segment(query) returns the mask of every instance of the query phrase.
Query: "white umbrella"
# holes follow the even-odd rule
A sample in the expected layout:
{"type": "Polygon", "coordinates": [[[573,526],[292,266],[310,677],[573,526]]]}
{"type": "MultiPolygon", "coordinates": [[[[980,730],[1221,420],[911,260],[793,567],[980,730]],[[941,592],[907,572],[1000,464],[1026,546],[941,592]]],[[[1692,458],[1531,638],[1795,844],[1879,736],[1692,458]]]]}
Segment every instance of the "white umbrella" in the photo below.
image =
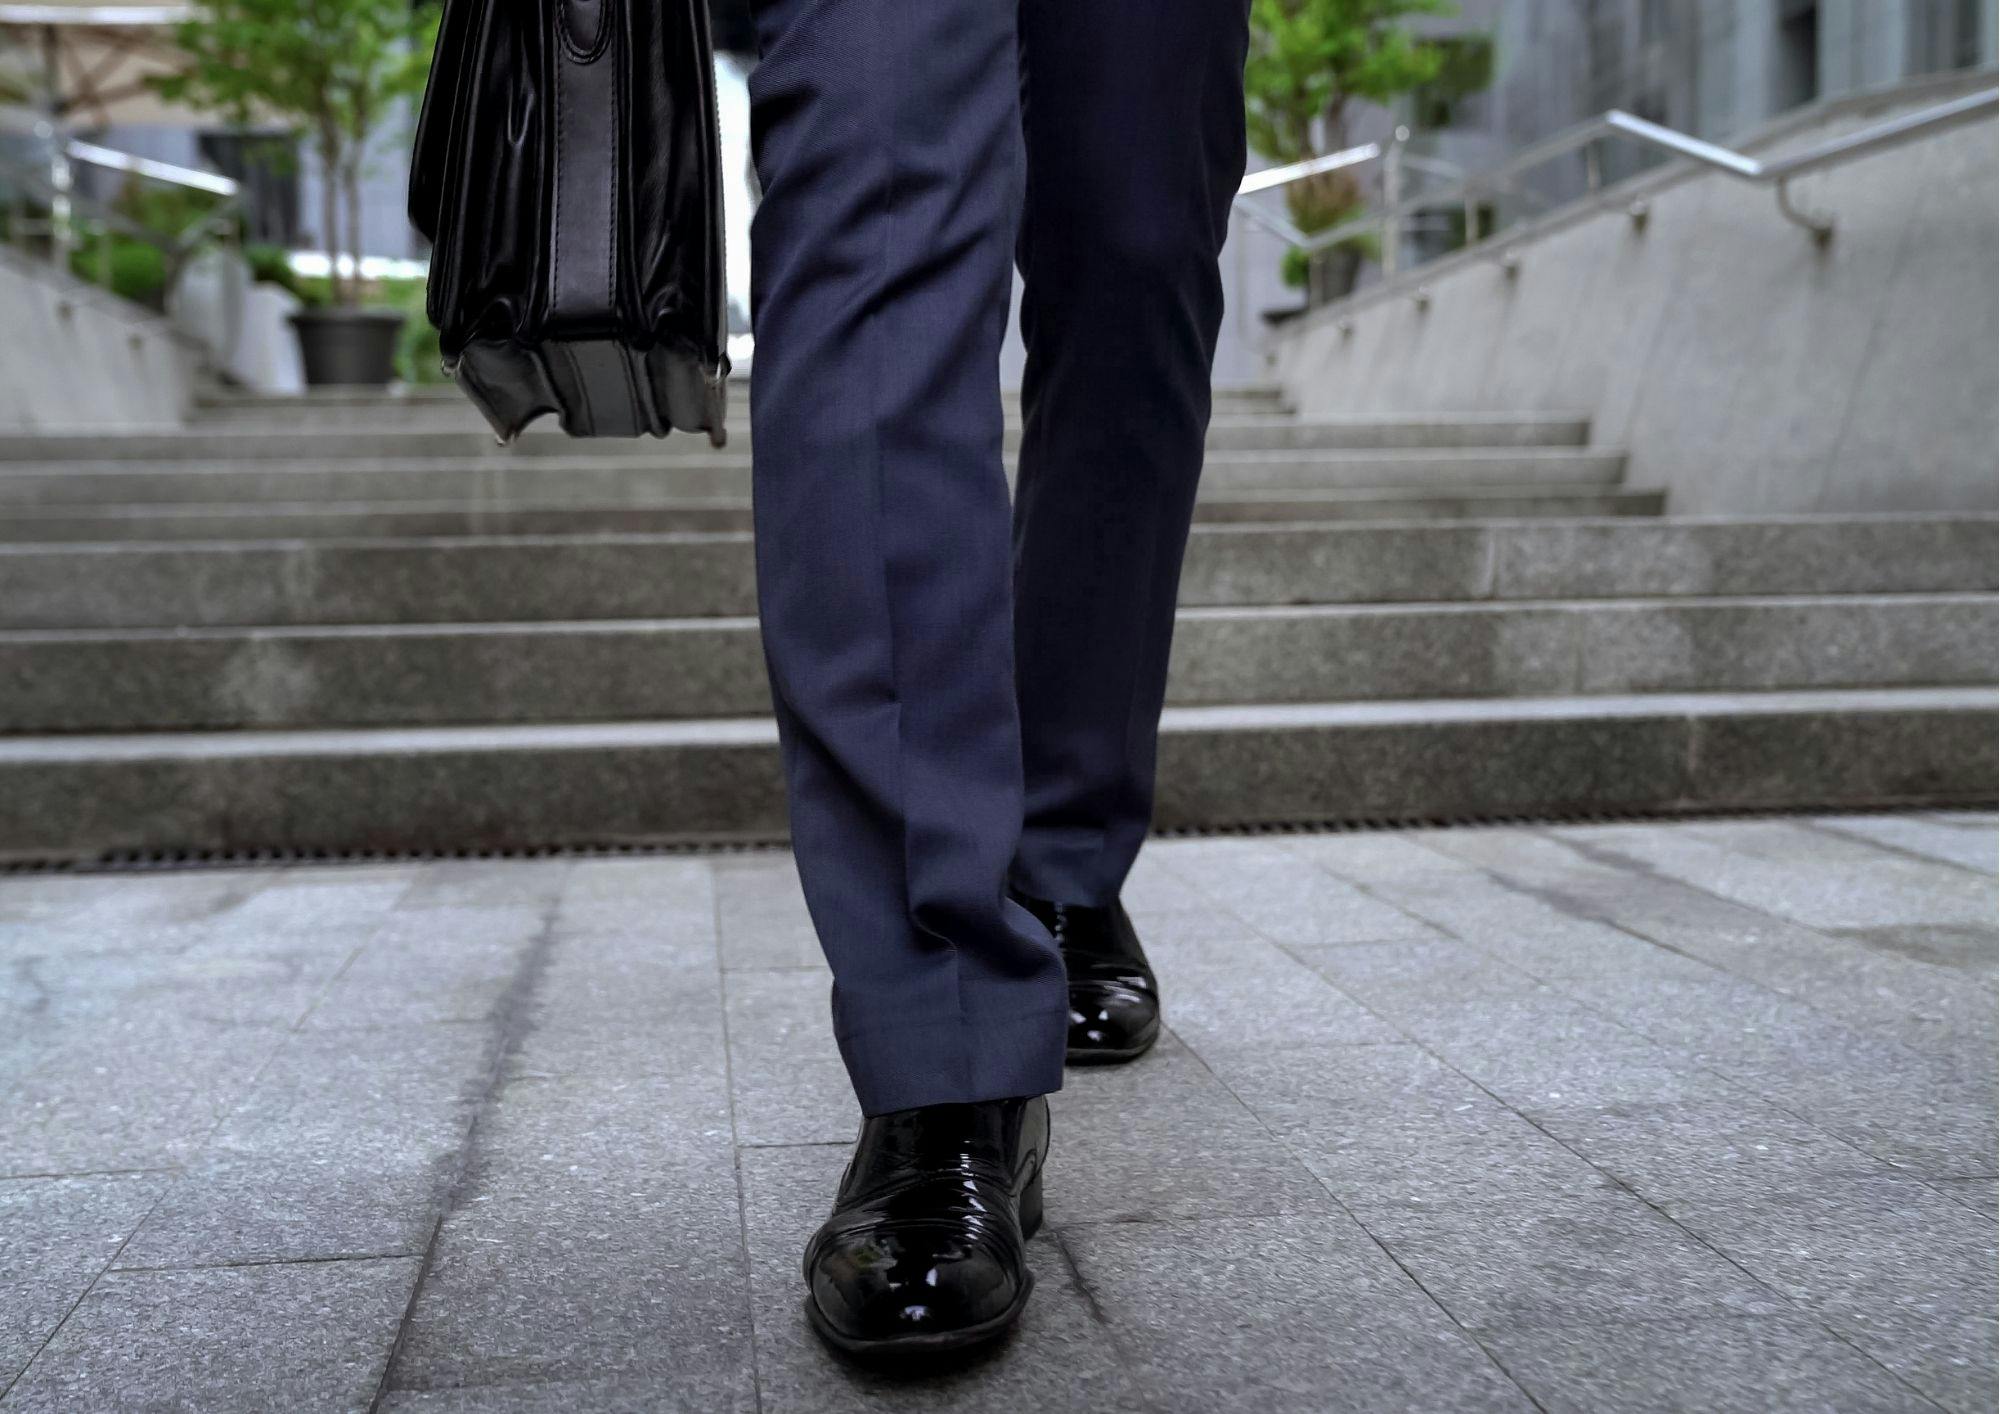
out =
{"type": "Polygon", "coordinates": [[[182,61],[171,40],[171,26],[193,14],[192,4],[106,5],[47,0],[32,3],[0,2],[0,51],[11,51],[13,75],[35,89],[35,107],[64,130],[125,124],[185,127],[212,124],[213,118],[164,101],[148,86],[147,79],[177,71],[182,61]]]}

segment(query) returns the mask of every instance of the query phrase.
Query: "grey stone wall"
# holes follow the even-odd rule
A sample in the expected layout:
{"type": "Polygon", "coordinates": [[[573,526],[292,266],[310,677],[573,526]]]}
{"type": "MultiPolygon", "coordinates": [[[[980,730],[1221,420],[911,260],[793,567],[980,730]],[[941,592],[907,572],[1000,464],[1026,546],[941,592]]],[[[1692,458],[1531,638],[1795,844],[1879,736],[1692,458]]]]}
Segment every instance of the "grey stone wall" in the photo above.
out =
{"type": "MultiPolygon", "coordinates": [[[[1577,206],[1424,270],[1428,304],[1413,300],[1409,286],[1371,289],[1293,326],[1277,341],[1276,369],[1301,411],[1322,416],[1495,410],[1587,413],[1597,443],[1629,449],[1632,483],[1667,491],[1669,508],[1685,513],[1991,509],[1996,499],[1996,175],[1994,123],[1989,119],[1814,175],[1797,185],[1801,204],[1834,214],[1839,231],[1824,250],[1777,214],[1770,189],[1670,168],[1633,180],[1601,208],[1577,206]],[[1642,229],[1624,215],[1623,202],[1643,196],[1651,214],[1642,229]],[[1511,277],[1500,259],[1511,248],[1519,257],[1511,277]]],[[[1774,153],[1942,96],[1949,86],[1936,82],[1875,102],[1849,101],[1773,128],[1752,149],[1774,153]]]]}
{"type": "Polygon", "coordinates": [[[5,376],[0,378],[0,432],[165,428],[178,425],[190,397],[196,362],[192,347],[174,334],[165,321],[0,246],[0,330],[6,330],[5,376]]]}

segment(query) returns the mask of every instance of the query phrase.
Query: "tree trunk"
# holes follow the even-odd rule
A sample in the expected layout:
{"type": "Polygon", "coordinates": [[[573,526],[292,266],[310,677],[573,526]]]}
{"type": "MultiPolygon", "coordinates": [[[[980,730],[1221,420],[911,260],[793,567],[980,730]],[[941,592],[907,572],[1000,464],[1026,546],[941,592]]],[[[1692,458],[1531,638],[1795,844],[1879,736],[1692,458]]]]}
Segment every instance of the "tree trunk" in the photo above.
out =
{"type": "Polygon", "coordinates": [[[361,285],[362,226],[361,175],[362,155],[358,152],[349,160],[344,176],[344,182],[348,219],[348,232],[347,247],[352,259],[352,288],[358,304],[361,285]]]}
{"type": "Polygon", "coordinates": [[[329,260],[329,288],[331,303],[337,307],[345,307],[351,302],[340,269],[340,203],[341,163],[338,136],[327,129],[322,129],[318,146],[321,165],[321,239],[329,260]]]}

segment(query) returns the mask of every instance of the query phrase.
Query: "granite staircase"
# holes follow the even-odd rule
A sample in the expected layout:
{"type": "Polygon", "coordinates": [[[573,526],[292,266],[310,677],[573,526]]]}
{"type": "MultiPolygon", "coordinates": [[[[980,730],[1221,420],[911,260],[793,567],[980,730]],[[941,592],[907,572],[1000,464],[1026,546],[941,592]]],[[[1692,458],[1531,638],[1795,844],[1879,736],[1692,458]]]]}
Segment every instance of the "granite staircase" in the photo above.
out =
{"type": "MultiPolygon", "coordinates": [[[[544,432],[499,449],[455,393],[214,400],[171,433],[0,438],[0,858],[83,860],[161,854],[494,850],[777,837],[785,816],[754,613],[745,411],[726,450],[700,441],[581,444],[544,432]]],[[[1162,747],[1159,823],[1163,828],[1477,816],[1990,802],[1995,792],[1995,519],[1960,515],[1675,520],[1575,418],[1486,416],[1327,423],[1294,418],[1270,388],[1220,392],[1198,522],[1190,547],[1162,747]]]]}

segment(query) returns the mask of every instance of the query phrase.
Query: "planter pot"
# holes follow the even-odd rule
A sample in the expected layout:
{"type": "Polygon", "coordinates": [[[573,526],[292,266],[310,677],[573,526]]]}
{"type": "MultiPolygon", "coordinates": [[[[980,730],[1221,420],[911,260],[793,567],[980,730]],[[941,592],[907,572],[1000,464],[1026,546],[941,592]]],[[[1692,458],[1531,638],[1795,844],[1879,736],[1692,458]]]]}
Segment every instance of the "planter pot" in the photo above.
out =
{"type": "Polygon", "coordinates": [[[1318,306],[1343,298],[1354,290],[1362,263],[1361,252],[1343,244],[1317,253],[1311,259],[1308,268],[1308,306],[1318,306]]]}
{"type": "Polygon", "coordinates": [[[361,385],[379,387],[387,384],[394,378],[394,356],[405,315],[392,310],[327,308],[298,310],[289,317],[299,339],[306,383],[310,386],[361,385]]]}

